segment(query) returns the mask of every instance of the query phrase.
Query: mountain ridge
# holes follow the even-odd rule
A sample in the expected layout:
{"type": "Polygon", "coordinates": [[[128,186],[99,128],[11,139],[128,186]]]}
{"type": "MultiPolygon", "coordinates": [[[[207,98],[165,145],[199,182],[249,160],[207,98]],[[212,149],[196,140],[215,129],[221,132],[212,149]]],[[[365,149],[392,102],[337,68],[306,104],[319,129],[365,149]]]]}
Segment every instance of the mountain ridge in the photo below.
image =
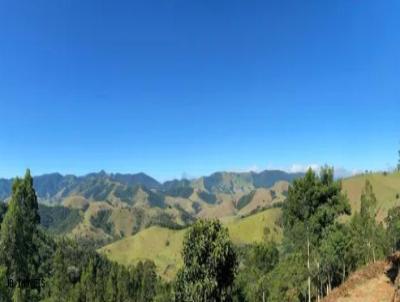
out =
{"type": "MultiPolygon", "coordinates": [[[[137,187],[141,186],[151,191],[166,195],[178,197],[182,195],[186,197],[190,196],[192,190],[201,190],[212,194],[221,193],[231,194],[240,193],[247,193],[254,189],[271,187],[278,181],[286,181],[290,182],[294,179],[302,176],[304,173],[290,173],[278,170],[267,170],[259,172],[230,172],[222,171],[213,173],[207,176],[191,179],[176,179],[159,182],[154,178],[142,172],[136,173],[108,173],[103,170],[90,173],[80,176],[69,174],[63,175],[57,172],[40,175],[33,177],[35,188],[40,202],[51,205],[56,204],[61,204],[62,200],[67,197],[73,195],[80,195],[88,199],[101,201],[106,200],[110,193],[116,192],[122,196],[126,196],[137,187]]],[[[11,194],[11,189],[13,178],[0,178],[0,200],[6,200],[11,194]]]]}
{"type": "MultiPolygon", "coordinates": [[[[151,226],[158,226],[174,229],[185,227],[200,218],[221,218],[244,217],[278,205],[285,200],[289,184],[294,179],[303,175],[299,173],[288,173],[277,170],[267,170],[259,173],[253,172],[216,172],[210,175],[192,179],[170,180],[162,183],[142,172],[134,174],[108,173],[102,170],[81,176],[65,175],[56,172],[33,177],[33,183],[37,194],[44,227],[57,233],[90,240],[101,245],[136,233],[151,226]]],[[[0,200],[7,200],[10,196],[13,179],[0,179],[0,200]]]]}

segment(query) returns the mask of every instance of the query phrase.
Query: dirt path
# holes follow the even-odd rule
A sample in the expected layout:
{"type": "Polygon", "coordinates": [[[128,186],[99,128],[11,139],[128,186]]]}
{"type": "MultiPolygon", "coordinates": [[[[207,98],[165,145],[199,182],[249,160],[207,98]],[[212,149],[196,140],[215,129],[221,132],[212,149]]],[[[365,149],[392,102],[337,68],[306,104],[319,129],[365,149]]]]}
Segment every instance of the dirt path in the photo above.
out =
{"type": "Polygon", "coordinates": [[[387,274],[389,269],[391,268],[391,263],[384,261],[378,261],[378,262],[368,265],[353,273],[351,275],[342,285],[334,289],[331,294],[323,299],[322,302],[392,302],[394,294],[394,286],[387,274]]]}
{"type": "Polygon", "coordinates": [[[337,300],[337,302],[391,302],[394,293],[394,289],[392,284],[389,278],[384,274],[382,274],[377,277],[369,280],[362,284],[357,286],[350,292],[348,297],[342,297],[337,300]]]}

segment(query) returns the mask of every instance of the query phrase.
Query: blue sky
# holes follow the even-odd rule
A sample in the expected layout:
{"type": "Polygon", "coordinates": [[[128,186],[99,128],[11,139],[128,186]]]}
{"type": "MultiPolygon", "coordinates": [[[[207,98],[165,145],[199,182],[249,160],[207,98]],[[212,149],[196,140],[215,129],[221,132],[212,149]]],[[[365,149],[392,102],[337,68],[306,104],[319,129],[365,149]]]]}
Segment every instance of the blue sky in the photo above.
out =
{"type": "Polygon", "coordinates": [[[349,170],[384,169],[395,165],[400,142],[400,1],[254,1],[222,0],[187,1],[161,0],[157,1],[3,0],[0,6],[0,176],[8,177],[22,174],[25,168],[30,167],[34,174],[54,172],[82,174],[103,169],[110,172],[145,172],[161,180],[187,175],[196,176],[219,170],[242,170],[271,168],[298,169],[311,164],[329,164],[349,170]]]}

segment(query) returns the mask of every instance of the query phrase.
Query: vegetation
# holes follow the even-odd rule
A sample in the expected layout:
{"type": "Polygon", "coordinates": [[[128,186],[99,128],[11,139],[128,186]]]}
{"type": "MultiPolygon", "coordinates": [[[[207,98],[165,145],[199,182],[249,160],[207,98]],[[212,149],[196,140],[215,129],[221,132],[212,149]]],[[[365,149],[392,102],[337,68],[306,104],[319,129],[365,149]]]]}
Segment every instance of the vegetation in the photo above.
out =
{"type": "Polygon", "coordinates": [[[237,267],[237,263],[236,254],[228,235],[228,231],[217,220],[209,221],[200,220],[194,224],[186,234],[184,240],[182,253],[184,265],[177,275],[174,293],[176,302],[197,301],[202,302],[211,301],[215,302],[232,301],[232,289],[237,267]]]}
{"type": "MultiPolygon", "coordinates": [[[[398,191],[398,174],[358,176],[342,182],[334,179],[332,168],[325,167],[318,174],[310,169],[302,178],[294,180],[287,194],[287,200],[262,212],[243,218],[232,216],[217,220],[198,220],[194,224],[190,215],[186,223],[193,223],[188,229],[173,223],[173,208],[157,208],[151,217],[145,217],[144,207],[121,207],[117,218],[111,203],[90,202],[86,210],[39,205],[29,170],[23,179],[15,179],[8,205],[0,203],[0,277],[3,281],[0,286],[1,301],[158,301],[316,301],[327,295],[336,287],[345,282],[352,272],[369,263],[376,263],[400,248],[400,206],[395,202],[398,191]],[[121,233],[124,229],[114,222],[137,212],[144,216],[128,225],[134,229],[136,223],[149,227],[133,236],[125,238],[95,251],[93,243],[61,236],[67,231],[86,223],[107,233],[121,233]],[[387,197],[390,201],[382,206],[381,199],[387,197]],[[363,186],[357,189],[362,180],[363,186]]],[[[145,189],[140,189],[141,197],[152,195],[145,189]]],[[[180,205],[174,209],[182,213],[188,214],[180,205]]]]}
{"type": "Polygon", "coordinates": [[[12,189],[12,197],[1,223],[0,240],[0,277],[2,281],[0,292],[1,301],[21,301],[25,302],[46,301],[97,301],[152,301],[157,297],[159,289],[162,296],[164,290],[156,274],[154,263],[147,261],[139,263],[135,266],[126,267],[111,262],[87,246],[83,246],[72,240],[64,238],[59,238],[48,235],[40,226],[39,208],[35,191],[33,187],[33,180],[28,169],[24,179],[15,179],[12,189]]]}
{"type": "Polygon", "coordinates": [[[236,205],[237,209],[241,209],[250,203],[250,202],[253,198],[256,191],[254,190],[247,194],[242,196],[238,201],[236,205]]]}
{"type": "MultiPolygon", "coordinates": [[[[33,177],[33,181],[39,202],[39,213],[42,219],[41,223],[48,231],[58,235],[65,235],[86,243],[90,242],[100,247],[107,243],[138,233],[148,227],[155,225],[176,229],[180,229],[191,225],[196,219],[217,217],[222,218],[238,218],[251,215],[268,208],[273,204],[284,201],[284,196],[289,184],[285,180],[294,178],[299,175],[276,171],[266,171],[259,173],[217,173],[213,176],[190,180],[178,180],[168,181],[162,184],[142,173],[136,174],[109,174],[102,171],[83,176],[63,175],[56,173],[33,177]],[[235,206],[238,194],[243,195],[256,190],[255,198],[245,207],[239,211],[235,206]],[[278,194],[272,194],[272,189],[259,188],[270,184],[277,185],[278,194]],[[231,193],[225,194],[225,188],[231,193]]],[[[0,179],[0,199],[10,201],[12,180],[0,179]]]]}
{"type": "Polygon", "coordinates": [[[399,157],[397,167],[397,169],[400,173],[400,149],[398,152],[399,157]]]}
{"type": "MultiPolygon", "coordinates": [[[[169,281],[174,279],[178,270],[183,264],[181,253],[184,235],[187,229],[175,230],[168,228],[156,226],[152,226],[132,236],[124,238],[101,248],[99,252],[103,253],[112,260],[125,265],[135,264],[139,261],[146,259],[151,259],[156,265],[158,273],[165,279],[169,281]],[[167,240],[169,243],[168,247],[166,244],[167,240]]],[[[236,218],[223,222],[228,230],[230,238],[235,245],[248,245],[254,243],[262,243],[265,237],[264,230],[264,226],[268,227],[270,231],[267,238],[279,241],[282,236],[281,231],[277,223],[280,213],[279,209],[274,208],[242,219],[236,218]]]]}
{"type": "Polygon", "coordinates": [[[41,225],[49,231],[56,234],[62,234],[70,232],[75,226],[82,222],[82,217],[79,210],[58,206],[51,207],[39,204],[39,209],[40,221],[41,225]]]}
{"type": "Polygon", "coordinates": [[[366,264],[385,258],[392,250],[396,250],[400,234],[400,210],[396,207],[389,210],[389,214],[386,220],[387,228],[377,220],[377,200],[370,182],[366,181],[360,197],[360,210],[355,212],[350,219],[343,219],[343,215],[350,215],[350,206],[347,196],[343,193],[341,182],[333,180],[333,170],[325,167],[318,176],[312,171],[308,171],[304,178],[295,181],[289,191],[287,200],[284,204],[282,210],[282,220],[284,232],[283,241],[279,245],[267,238],[261,249],[258,245],[246,247],[247,252],[242,253],[241,266],[236,282],[236,288],[235,292],[237,301],[316,301],[329,294],[333,288],[344,282],[351,272],[366,264]],[[262,262],[251,260],[259,258],[262,262]]]}
{"type": "Polygon", "coordinates": [[[208,193],[204,191],[202,191],[198,193],[199,197],[206,202],[210,204],[215,204],[217,200],[215,195],[213,194],[208,193]]]}
{"type": "Polygon", "coordinates": [[[113,231],[113,226],[109,221],[109,219],[111,215],[111,210],[107,209],[103,209],[99,211],[98,212],[96,216],[91,216],[91,223],[93,226],[101,229],[105,231],[104,232],[111,234],[113,231]]]}

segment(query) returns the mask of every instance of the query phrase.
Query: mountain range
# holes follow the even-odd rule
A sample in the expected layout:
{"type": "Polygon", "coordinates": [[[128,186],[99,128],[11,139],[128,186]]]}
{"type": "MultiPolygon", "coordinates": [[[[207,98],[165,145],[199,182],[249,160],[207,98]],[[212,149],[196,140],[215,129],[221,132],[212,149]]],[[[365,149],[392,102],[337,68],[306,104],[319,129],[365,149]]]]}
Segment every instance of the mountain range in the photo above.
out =
{"type": "MultiPolygon", "coordinates": [[[[217,172],[210,175],[190,180],[185,179],[168,181],[161,183],[144,173],[131,174],[109,173],[102,171],[81,176],[69,175],[62,175],[59,173],[46,174],[34,177],[34,184],[36,192],[40,202],[48,205],[57,204],[61,204],[63,200],[69,196],[76,195],[82,196],[87,199],[98,201],[103,201],[112,198],[110,194],[126,202],[131,204],[135,203],[135,192],[140,188],[148,192],[151,191],[161,195],[180,196],[190,196],[193,190],[200,190],[212,194],[224,193],[228,194],[245,193],[258,188],[269,188],[279,181],[285,181],[290,182],[294,179],[303,175],[302,173],[287,173],[283,171],[275,170],[266,170],[259,173],[253,172],[244,172],[240,173],[232,172],[217,172]]],[[[0,178],[0,200],[6,200],[11,194],[12,179],[0,178]]]]}
{"type": "MultiPolygon", "coordinates": [[[[211,218],[244,217],[258,212],[264,209],[276,206],[285,200],[288,188],[290,182],[304,174],[300,173],[288,173],[277,170],[267,170],[259,173],[253,172],[217,172],[207,176],[192,179],[170,180],[162,183],[143,173],[132,174],[108,173],[102,171],[81,176],[69,175],[63,175],[55,173],[33,177],[34,186],[39,200],[42,225],[57,233],[68,234],[77,237],[94,241],[100,244],[134,234],[150,226],[156,225],[175,229],[184,227],[199,218],[211,218]]],[[[0,179],[0,200],[7,201],[11,196],[12,179],[0,179]]]]}

